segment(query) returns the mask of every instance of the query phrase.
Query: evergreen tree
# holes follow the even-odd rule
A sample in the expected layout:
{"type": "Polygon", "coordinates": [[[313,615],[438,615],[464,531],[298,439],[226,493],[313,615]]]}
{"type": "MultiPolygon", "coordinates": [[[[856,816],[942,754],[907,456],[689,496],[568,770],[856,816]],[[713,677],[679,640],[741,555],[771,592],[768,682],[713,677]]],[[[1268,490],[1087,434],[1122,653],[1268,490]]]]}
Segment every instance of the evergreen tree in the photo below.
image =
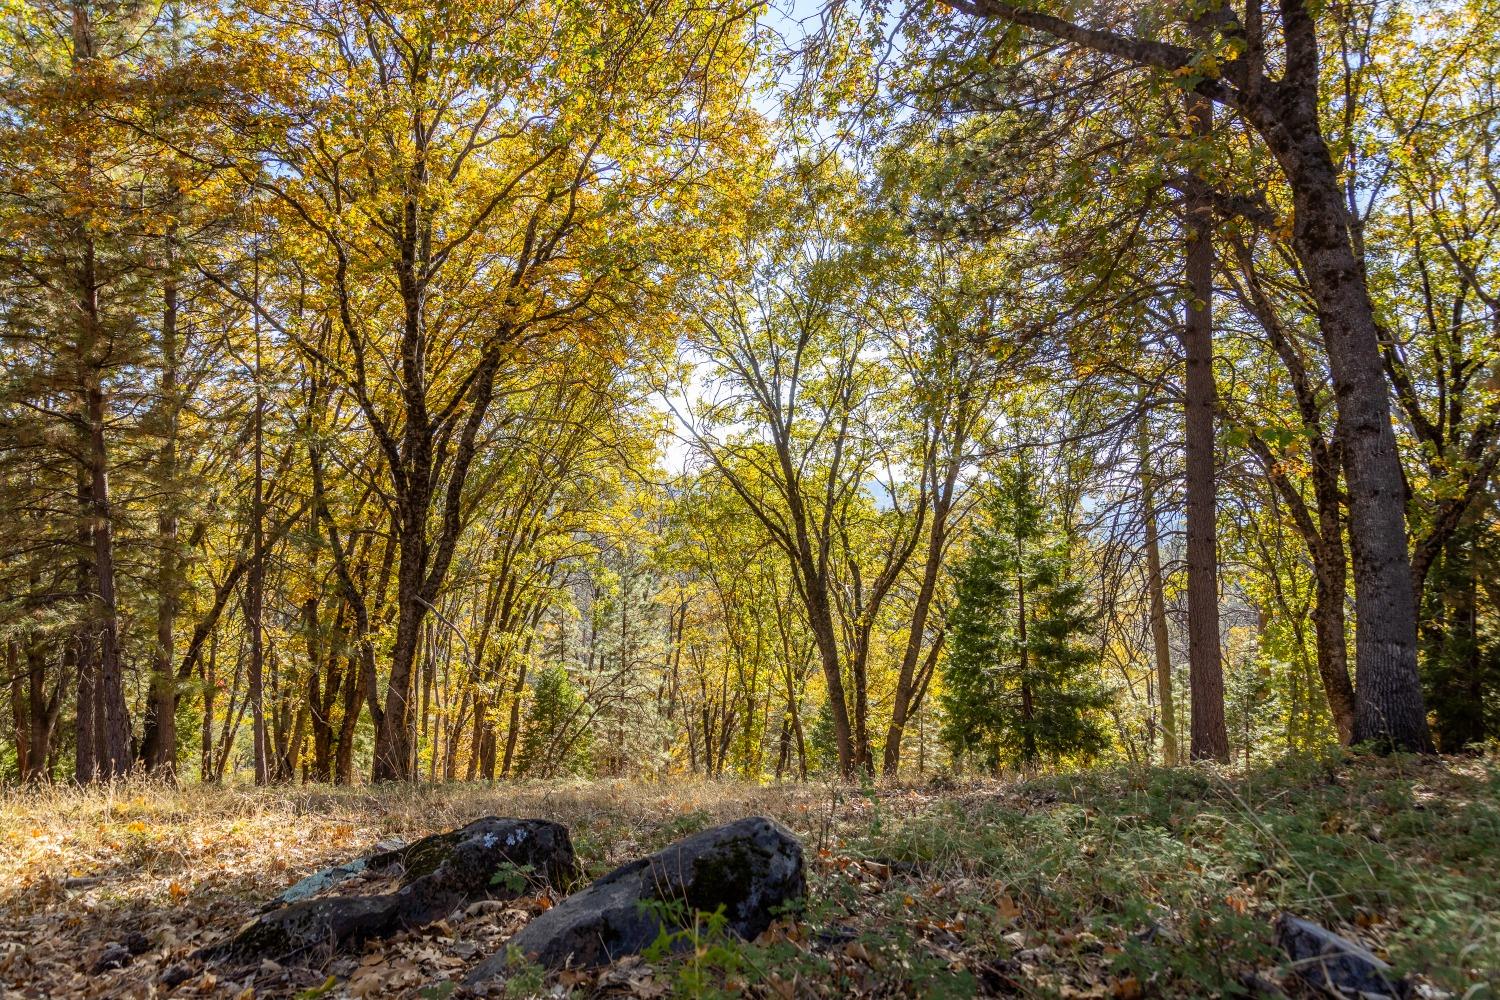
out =
{"type": "Polygon", "coordinates": [[[955,570],[957,600],[949,620],[950,653],[944,671],[944,740],[957,757],[976,757],[988,768],[1056,763],[1070,756],[1090,757],[1107,748],[1108,740],[1101,716],[1110,699],[1096,679],[1097,653],[1087,642],[1093,619],[1085,607],[1082,583],[1071,576],[1068,538],[1051,527],[1027,462],[1005,469],[985,501],[985,514],[969,554],[955,570]]]}
{"type": "Polygon", "coordinates": [[[554,666],[543,671],[537,679],[527,713],[517,771],[521,776],[546,778],[585,771],[589,757],[588,716],[581,694],[562,667],[554,666]]]}

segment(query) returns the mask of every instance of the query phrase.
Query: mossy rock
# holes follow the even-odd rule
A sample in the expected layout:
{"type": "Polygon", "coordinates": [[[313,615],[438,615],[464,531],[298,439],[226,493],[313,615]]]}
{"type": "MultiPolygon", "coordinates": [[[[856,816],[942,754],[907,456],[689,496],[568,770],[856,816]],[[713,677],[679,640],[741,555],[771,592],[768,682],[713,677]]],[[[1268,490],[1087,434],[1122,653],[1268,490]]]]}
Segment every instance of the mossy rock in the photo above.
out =
{"type": "Polygon", "coordinates": [[[642,951],[656,940],[661,932],[680,931],[696,914],[723,911],[727,931],[749,940],[766,929],[782,909],[805,896],[803,853],[798,839],[770,818],[752,817],[689,836],[650,856],[622,866],[534,919],[508,943],[507,949],[477,966],[465,982],[475,988],[506,974],[508,952],[514,948],[531,961],[550,968],[599,966],[642,951]]]}
{"type": "Polygon", "coordinates": [[[232,940],[203,951],[204,958],[254,961],[269,958],[282,962],[314,960],[369,940],[424,925],[480,899],[506,899],[547,887],[563,889],[575,878],[577,866],[567,828],[549,821],[485,817],[454,831],[425,838],[399,850],[374,855],[365,863],[370,870],[380,870],[399,863],[404,867],[400,889],[375,895],[334,895],[300,900],[271,910],[245,926],[232,940]]]}

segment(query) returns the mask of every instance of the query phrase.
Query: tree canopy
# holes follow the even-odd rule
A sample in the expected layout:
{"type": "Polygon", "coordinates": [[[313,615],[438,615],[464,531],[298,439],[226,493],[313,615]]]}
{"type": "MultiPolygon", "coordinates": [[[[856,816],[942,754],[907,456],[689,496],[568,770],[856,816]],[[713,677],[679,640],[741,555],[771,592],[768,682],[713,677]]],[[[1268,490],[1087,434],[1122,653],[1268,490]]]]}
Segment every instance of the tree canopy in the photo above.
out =
{"type": "Polygon", "coordinates": [[[1087,5],[966,0],[858,5],[430,0],[72,1],[0,4],[0,678],[9,692],[0,773],[14,782],[105,781],[138,770],[205,782],[445,781],[576,774],[777,779],[1282,757],[1336,744],[1461,754],[1500,732],[1500,611],[1495,584],[1500,453],[1500,11],[1492,0],[1342,4],[1132,0],[1087,5]]]}

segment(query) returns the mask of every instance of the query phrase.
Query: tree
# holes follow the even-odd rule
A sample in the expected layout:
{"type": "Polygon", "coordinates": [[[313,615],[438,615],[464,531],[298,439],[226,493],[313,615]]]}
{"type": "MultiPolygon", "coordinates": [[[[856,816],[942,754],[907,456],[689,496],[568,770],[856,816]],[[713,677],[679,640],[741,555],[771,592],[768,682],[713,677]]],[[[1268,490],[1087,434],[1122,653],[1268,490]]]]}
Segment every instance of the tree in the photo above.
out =
{"type": "Polygon", "coordinates": [[[583,723],[587,721],[584,699],[563,668],[554,666],[543,671],[537,679],[526,715],[524,733],[516,769],[518,776],[547,778],[583,772],[587,765],[590,748],[583,723]]]}
{"type": "Polygon", "coordinates": [[[727,482],[787,560],[820,659],[842,774],[873,770],[868,698],[871,641],[882,610],[922,536],[930,512],[929,477],[912,484],[896,482],[901,441],[894,402],[896,387],[868,316],[873,289],[860,232],[847,232],[848,214],[858,210],[847,171],[803,163],[767,184],[761,209],[742,239],[730,275],[709,275],[692,287],[690,348],[706,361],[719,391],[697,402],[697,412],[680,413],[696,449],[727,482]]]}
{"type": "Polygon", "coordinates": [[[294,1],[251,8],[288,87],[269,136],[258,122],[251,138],[269,149],[270,170],[252,148],[240,153],[240,169],[272,202],[287,270],[288,317],[312,310],[336,335],[326,347],[290,322],[277,325],[301,350],[318,353],[353,401],[379,450],[396,539],[396,629],[376,744],[375,779],[411,779],[415,771],[412,699],[423,624],[439,597],[464,527],[469,481],[491,406],[509,378],[526,370],[534,350],[565,335],[600,343],[640,317],[673,242],[660,238],[664,217],[651,209],[696,184],[716,184],[726,163],[701,166],[704,151],[738,130],[740,111],[731,103],[746,44],[743,11],[674,3],[639,12],[557,14],[548,4],[521,3],[502,11],[488,4],[311,5],[294,1]],[[279,50],[280,25],[301,24],[305,32],[279,50]]]}
{"type": "MultiPolygon", "coordinates": [[[[1175,43],[1089,26],[1036,9],[997,0],[947,0],[952,8],[1034,31],[1146,71],[1182,81],[1185,87],[1231,110],[1260,137],[1278,165],[1293,198],[1293,245],[1309,284],[1333,378],[1349,497],[1357,619],[1355,741],[1420,752],[1431,748],[1417,666],[1416,606],[1411,591],[1401,466],[1391,422],[1390,393],[1384,376],[1379,343],[1390,338],[1380,330],[1342,185],[1322,128],[1319,24],[1315,7],[1303,0],[1280,2],[1280,52],[1273,50],[1259,1],[1250,0],[1241,19],[1227,3],[1215,3],[1205,19],[1213,29],[1186,43],[1175,43]],[[1280,76],[1267,72],[1281,59],[1280,76]]],[[[1193,5],[1166,4],[1162,14],[1181,15],[1193,5]]]]}
{"type": "Polygon", "coordinates": [[[944,740],[959,757],[978,754],[990,770],[1092,758],[1110,745],[1100,716],[1111,700],[1094,676],[1099,654],[1087,641],[1092,618],[1085,608],[1082,584],[1072,576],[1068,536],[1056,532],[1039,497],[1040,481],[1024,457],[1003,469],[985,502],[985,523],[976,526],[970,550],[956,568],[956,601],[948,622],[949,654],[943,670],[944,740]]]}

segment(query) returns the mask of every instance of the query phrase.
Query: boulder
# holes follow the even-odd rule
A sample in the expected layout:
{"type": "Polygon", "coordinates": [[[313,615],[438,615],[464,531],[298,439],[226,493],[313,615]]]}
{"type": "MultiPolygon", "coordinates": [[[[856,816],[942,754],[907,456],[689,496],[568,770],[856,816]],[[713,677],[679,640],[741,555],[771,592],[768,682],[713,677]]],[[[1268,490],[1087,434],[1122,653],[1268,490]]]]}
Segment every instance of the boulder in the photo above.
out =
{"type": "Polygon", "coordinates": [[[802,847],[795,837],[772,819],[751,817],[687,837],[651,856],[620,867],[537,917],[508,942],[506,950],[480,963],[465,980],[472,989],[503,977],[512,947],[529,960],[550,968],[599,966],[646,949],[664,928],[671,934],[696,914],[722,910],[730,932],[749,940],[765,930],[785,905],[801,899],[805,893],[802,847]]]}
{"type": "Polygon", "coordinates": [[[554,822],[485,817],[457,830],[422,839],[398,849],[378,853],[365,860],[365,868],[379,871],[401,866],[399,888],[383,894],[341,895],[297,899],[261,915],[242,928],[232,940],[204,950],[201,956],[213,959],[259,960],[268,958],[284,963],[315,958],[406,929],[422,926],[480,899],[508,899],[545,887],[566,888],[576,876],[576,862],[567,829],[554,822]]]}
{"type": "Polygon", "coordinates": [[[1292,961],[1294,974],[1306,985],[1333,997],[1392,998],[1401,1000],[1411,994],[1410,984],[1395,975],[1391,967],[1362,946],[1316,924],[1289,914],[1282,914],[1276,923],[1277,942],[1292,961]]]}
{"type": "Polygon", "coordinates": [[[125,934],[119,942],[111,942],[105,945],[99,956],[90,968],[90,975],[98,975],[106,971],[125,967],[136,957],[150,950],[151,944],[144,934],[138,931],[133,931],[125,934]]]}

